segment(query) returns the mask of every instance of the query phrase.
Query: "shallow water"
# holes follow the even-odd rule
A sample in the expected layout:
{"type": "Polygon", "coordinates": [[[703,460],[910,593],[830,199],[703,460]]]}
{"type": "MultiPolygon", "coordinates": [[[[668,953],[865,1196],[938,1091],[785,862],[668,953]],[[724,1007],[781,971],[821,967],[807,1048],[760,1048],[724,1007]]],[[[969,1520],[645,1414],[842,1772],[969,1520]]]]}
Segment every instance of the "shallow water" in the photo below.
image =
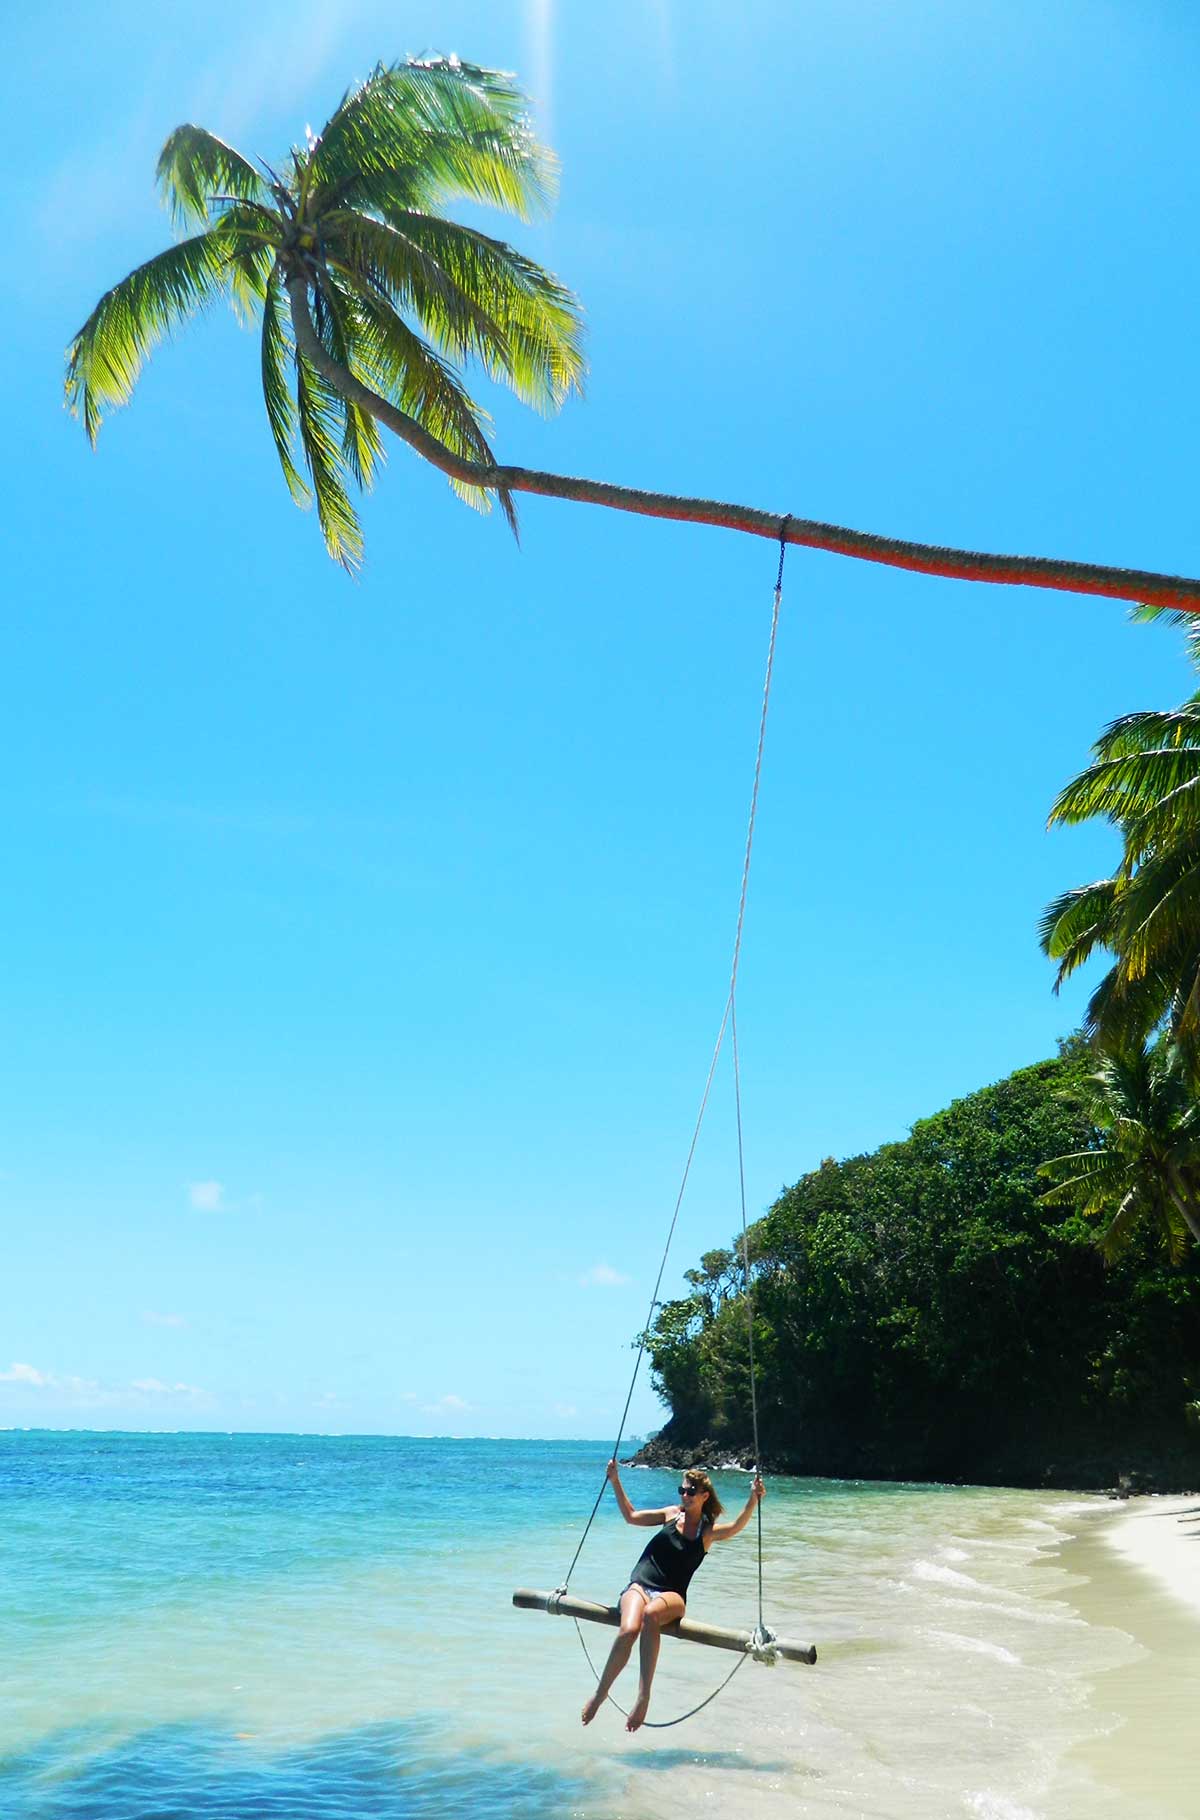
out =
{"type": "MultiPolygon", "coordinates": [[[[811,1481],[772,1483],[764,1509],[767,1620],[781,1633],[819,1644],[817,1667],[746,1665],[711,1707],[681,1727],[627,1739],[611,1707],[584,1733],[577,1716],[590,1679],[571,1623],[511,1609],[514,1586],[552,1587],[564,1572],[603,1473],[604,1444],[246,1436],[120,1436],[0,1433],[0,1812],[14,1820],[227,1820],[280,1813],[292,1820],[417,1820],[453,1812],[521,1819],[652,1820],[731,1803],[770,1820],[785,1814],[1017,1820],[1104,1820],[1129,1806],[1087,1772],[1087,1747],[1115,1727],[1110,1676],[1146,1654],[1121,1626],[1081,1616],[1057,1548],[1083,1515],[1079,1499],[1027,1492],[811,1481]]],[[[691,1615],[745,1627],[757,1616],[754,1530],[711,1555],[692,1591],[691,1615]]],[[[571,1588],[613,1600],[641,1543],[606,1497],[571,1588]]],[[[668,1719],[706,1695],[732,1664],[724,1654],[665,1641],[651,1718],[668,1719]]],[[[637,1503],[665,1502],[676,1475],[631,1471],[627,1481],[637,1503]]],[[[744,1474],[717,1477],[728,1506],[745,1498],[744,1474]]],[[[598,1628],[587,1639],[598,1660],[611,1638],[598,1628]]]]}

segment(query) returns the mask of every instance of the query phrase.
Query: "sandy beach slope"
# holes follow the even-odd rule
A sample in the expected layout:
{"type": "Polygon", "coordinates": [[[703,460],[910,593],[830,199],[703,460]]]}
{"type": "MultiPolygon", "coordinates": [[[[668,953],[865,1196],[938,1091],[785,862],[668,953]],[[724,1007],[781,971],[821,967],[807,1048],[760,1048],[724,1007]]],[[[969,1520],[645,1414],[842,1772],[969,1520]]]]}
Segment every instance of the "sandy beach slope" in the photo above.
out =
{"type": "Polygon", "coordinates": [[[1200,1688],[1200,1496],[1144,1496],[1116,1505],[1096,1501],[1060,1558],[1064,1567],[1081,1578],[1069,1597],[1085,1621],[1126,1633],[1140,1652],[1133,1660],[1097,1677],[1087,1699],[1098,1733],[1073,1753],[1074,1761],[1089,1774],[1094,1790],[1092,1811],[1098,1815],[1119,1811],[1142,1820],[1200,1820],[1194,1729],[1200,1688]]]}
{"type": "Polygon", "coordinates": [[[1177,1598],[1200,1612],[1200,1494],[1184,1497],[1149,1496],[1129,1499],[1123,1514],[1103,1530],[1105,1541],[1131,1564],[1149,1572],[1177,1598]]]}

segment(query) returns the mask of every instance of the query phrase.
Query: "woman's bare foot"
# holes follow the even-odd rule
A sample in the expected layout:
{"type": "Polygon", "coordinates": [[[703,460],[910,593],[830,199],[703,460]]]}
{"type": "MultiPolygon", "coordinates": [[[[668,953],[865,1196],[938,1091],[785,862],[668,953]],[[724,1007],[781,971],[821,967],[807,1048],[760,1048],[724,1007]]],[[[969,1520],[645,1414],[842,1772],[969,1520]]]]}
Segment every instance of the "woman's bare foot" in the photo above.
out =
{"type": "Polygon", "coordinates": [[[632,1734],[640,1728],[646,1718],[649,1702],[649,1694],[639,1694],[628,1714],[625,1728],[627,1732],[632,1734]]]}
{"type": "Polygon", "coordinates": [[[603,1702],[603,1697],[597,1692],[583,1706],[581,1715],[582,1723],[585,1727],[591,1723],[603,1702]]]}

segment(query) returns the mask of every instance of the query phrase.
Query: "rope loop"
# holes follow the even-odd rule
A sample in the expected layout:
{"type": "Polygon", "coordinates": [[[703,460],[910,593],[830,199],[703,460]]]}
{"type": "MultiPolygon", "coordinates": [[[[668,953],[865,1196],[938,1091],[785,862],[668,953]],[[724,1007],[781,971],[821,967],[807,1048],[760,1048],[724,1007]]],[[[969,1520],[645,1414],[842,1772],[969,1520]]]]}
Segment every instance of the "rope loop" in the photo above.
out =
{"type": "Polygon", "coordinates": [[[753,1631],[747,1644],[747,1654],[753,1656],[754,1660],[766,1666],[776,1666],[781,1659],[776,1645],[778,1640],[777,1634],[760,1620],[753,1631]]]}

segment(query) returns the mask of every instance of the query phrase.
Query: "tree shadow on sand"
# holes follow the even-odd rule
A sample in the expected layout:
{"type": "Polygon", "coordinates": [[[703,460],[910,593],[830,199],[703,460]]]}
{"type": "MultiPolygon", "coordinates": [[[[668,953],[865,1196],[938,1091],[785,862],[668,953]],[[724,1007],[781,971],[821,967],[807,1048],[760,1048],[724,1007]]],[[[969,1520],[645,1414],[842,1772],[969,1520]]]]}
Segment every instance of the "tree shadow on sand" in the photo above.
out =
{"type": "Polygon", "coordinates": [[[473,1820],[556,1820],[583,1807],[589,1785],[543,1766],[448,1747],[444,1727],[419,1720],[396,1724],[378,1724],[317,1739],[299,1748],[271,1755],[226,1731],[195,1724],[156,1727],[114,1743],[85,1730],[53,1734],[32,1750],[0,1760],[0,1810],[7,1820],[444,1820],[459,1813],[473,1820]]]}

